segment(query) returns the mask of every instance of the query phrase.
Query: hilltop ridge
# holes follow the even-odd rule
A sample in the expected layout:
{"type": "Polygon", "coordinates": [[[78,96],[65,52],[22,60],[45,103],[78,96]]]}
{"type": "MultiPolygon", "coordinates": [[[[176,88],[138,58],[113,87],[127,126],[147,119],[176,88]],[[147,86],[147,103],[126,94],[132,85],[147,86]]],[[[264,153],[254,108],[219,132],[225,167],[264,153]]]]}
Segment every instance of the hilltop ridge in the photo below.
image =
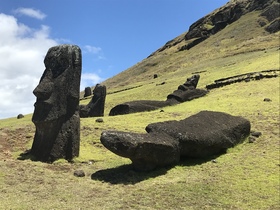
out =
{"type": "MultiPolygon", "coordinates": [[[[276,4],[277,1],[271,0],[263,0],[265,1],[257,0],[232,0],[220,8],[215,10],[211,13],[198,20],[190,26],[188,31],[179,39],[175,39],[168,42],[162,47],[155,52],[150,55],[151,56],[158,52],[162,52],[167,48],[169,48],[178,44],[181,42],[185,41],[186,43],[178,49],[179,51],[184,50],[188,50],[226,27],[228,25],[238,20],[242,16],[246,14],[255,10],[259,11],[264,10],[263,15],[268,20],[272,22],[279,16],[279,4],[276,4]]],[[[270,27],[266,27],[266,29],[270,27]]],[[[262,24],[266,25],[265,23],[262,24]]]]}
{"type": "Polygon", "coordinates": [[[280,5],[278,0],[232,0],[223,6],[217,9],[193,23],[186,32],[169,41],[160,48],[152,53],[145,59],[126,70],[102,83],[110,89],[119,89],[125,86],[136,86],[140,83],[145,80],[151,79],[153,74],[157,74],[163,76],[173,72],[182,70],[182,66],[192,69],[194,63],[198,60],[205,62],[222,57],[226,57],[240,53],[250,52],[273,48],[279,46],[278,36],[279,26],[279,7],[280,5]]]}

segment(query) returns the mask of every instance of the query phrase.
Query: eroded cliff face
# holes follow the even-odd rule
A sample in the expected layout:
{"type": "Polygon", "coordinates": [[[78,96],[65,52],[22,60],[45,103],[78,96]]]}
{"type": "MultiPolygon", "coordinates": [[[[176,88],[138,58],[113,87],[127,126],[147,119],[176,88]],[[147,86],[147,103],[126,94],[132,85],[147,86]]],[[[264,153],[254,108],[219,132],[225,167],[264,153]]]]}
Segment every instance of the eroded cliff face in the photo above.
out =
{"type": "Polygon", "coordinates": [[[184,50],[188,50],[223,29],[228,25],[234,22],[244,15],[250,12],[255,11],[262,11],[260,17],[260,26],[270,33],[274,33],[279,31],[279,13],[280,5],[279,0],[231,0],[225,5],[202,18],[197,21],[190,26],[188,31],[185,35],[175,39],[168,42],[161,48],[149,56],[151,56],[158,52],[164,51],[166,49],[176,45],[186,40],[186,44],[182,46],[177,50],[181,51],[184,50]]]}

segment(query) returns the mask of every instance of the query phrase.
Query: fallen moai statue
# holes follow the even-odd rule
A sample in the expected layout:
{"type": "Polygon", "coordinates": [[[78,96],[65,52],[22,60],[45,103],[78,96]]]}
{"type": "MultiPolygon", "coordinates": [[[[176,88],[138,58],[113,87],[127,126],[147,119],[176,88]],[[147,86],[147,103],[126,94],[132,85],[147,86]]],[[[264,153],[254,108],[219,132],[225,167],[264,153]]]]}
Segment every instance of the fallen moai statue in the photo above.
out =
{"type": "Polygon", "coordinates": [[[48,162],[52,162],[60,158],[70,160],[79,155],[80,139],[80,127],[79,104],[81,69],[81,51],[79,47],[75,45],[59,45],[49,49],[44,60],[45,67],[46,67],[38,85],[33,92],[37,98],[33,115],[32,120],[36,127],[36,130],[34,139],[30,153],[38,160],[48,162]]]}
{"type": "Polygon", "coordinates": [[[188,78],[186,82],[182,85],[179,86],[177,90],[167,96],[167,100],[165,101],[143,100],[142,100],[127,102],[118,105],[112,108],[109,113],[109,116],[121,115],[126,114],[139,112],[150,111],[158,109],[167,106],[169,106],[188,101],[201,97],[207,94],[207,91],[205,90],[200,89],[196,89],[200,76],[198,75],[193,75],[192,77],[188,78]]]}
{"type": "Polygon", "coordinates": [[[97,117],[104,116],[104,111],[106,95],[106,86],[105,86],[98,84],[97,84],[94,89],[93,92],[93,96],[90,102],[86,105],[80,105],[80,117],[82,118],[93,117],[97,117]]]}
{"type": "Polygon", "coordinates": [[[244,118],[230,115],[222,112],[202,111],[197,114],[191,116],[183,120],[177,121],[169,121],[149,124],[146,128],[147,134],[142,134],[117,131],[103,131],[100,138],[102,144],[108,149],[114,153],[123,157],[130,158],[135,169],[141,171],[147,171],[152,170],[158,167],[162,167],[176,164],[180,161],[180,157],[203,158],[213,155],[218,155],[224,153],[229,148],[233,147],[244,140],[250,133],[250,122],[244,118]]]}

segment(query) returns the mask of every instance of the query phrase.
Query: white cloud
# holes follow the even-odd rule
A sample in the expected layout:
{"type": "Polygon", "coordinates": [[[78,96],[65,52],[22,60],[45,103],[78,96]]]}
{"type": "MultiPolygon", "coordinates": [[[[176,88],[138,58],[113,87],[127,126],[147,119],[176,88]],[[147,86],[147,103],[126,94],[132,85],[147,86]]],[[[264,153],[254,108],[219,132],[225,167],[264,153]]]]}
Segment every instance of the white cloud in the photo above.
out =
{"type": "Polygon", "coordinates": [[[106,59],[104,55],[103,56],[102,48],[89,45],[85,45],[82,50],[83,50],[83,53],[89,53],[94,54],[95,60],[104,60],[106,59]]]}
{"type": "Polygon", "coordinates": [[[97,54],[101,52],[103,50],[99,47],[91,46],[90,45],[86,45],[84,48],[84,50],[87,54],[87,52],[90,53],[97,54]]]}
{"type": "Polygon", "coordinates": [[[41,20],[45,18],[47,16],[44,13],[39,10],[37,10],[30,8],[19,8],[15,10],[14,11],[15,14],[24,15],[34,18],[41,20]]]}
{"type": "Polygon", "coordinates": [[[0,85],[0,118],[15,117],[20,113],[25,114],[32,113],[34,109],[33,105],[35,101],[35,96],[33,96],[33,90],[38,84],[41,76],[45,68],[44,65],[43,60],[46,53],[49,48],[58,44],[55,40],[49,38],[50,31],[48,26],[42,26],[38,29],[33,29],[23,24],[19,23],[15,17],[0,13],[0,32],[1,36],[0,43],[0,76],[1,80],[0,85]]]}
{"type": "Polygon", "coordinates": [[[81,90],[84,90],[85,87],[90,87],[94,86],[104,80],[97,75],[98,74],[90,73],[85,73],[81,75],[81,86],[80,84],[81,90]]]}

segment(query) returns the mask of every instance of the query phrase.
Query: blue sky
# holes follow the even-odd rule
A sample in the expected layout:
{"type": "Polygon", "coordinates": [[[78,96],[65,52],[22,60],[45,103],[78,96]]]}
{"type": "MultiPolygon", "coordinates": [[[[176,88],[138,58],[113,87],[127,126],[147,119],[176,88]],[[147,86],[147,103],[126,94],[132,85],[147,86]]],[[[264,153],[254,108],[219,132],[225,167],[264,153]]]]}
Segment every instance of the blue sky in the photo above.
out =
{"type": "Polygon", "coordinates": [[[83,60],[81,90],[86,86],[92,86],[123,71],[144,59],[167,42],[186,31],[192,23],[228,2],[228,0],[103,0],[48,0],[44,1],[34,0],[0,0],[0,76],[1,80],[0,89],[0,97],[6,99],[0,101],[0,118],[13,117],[20,113],[25,114],[33,112],[33,106],[35,99],[32,92],[38,83],[44,70],[43,59],[48,49],[52,46],[60,44],[77,44],[82,50],[83,60]]]}

